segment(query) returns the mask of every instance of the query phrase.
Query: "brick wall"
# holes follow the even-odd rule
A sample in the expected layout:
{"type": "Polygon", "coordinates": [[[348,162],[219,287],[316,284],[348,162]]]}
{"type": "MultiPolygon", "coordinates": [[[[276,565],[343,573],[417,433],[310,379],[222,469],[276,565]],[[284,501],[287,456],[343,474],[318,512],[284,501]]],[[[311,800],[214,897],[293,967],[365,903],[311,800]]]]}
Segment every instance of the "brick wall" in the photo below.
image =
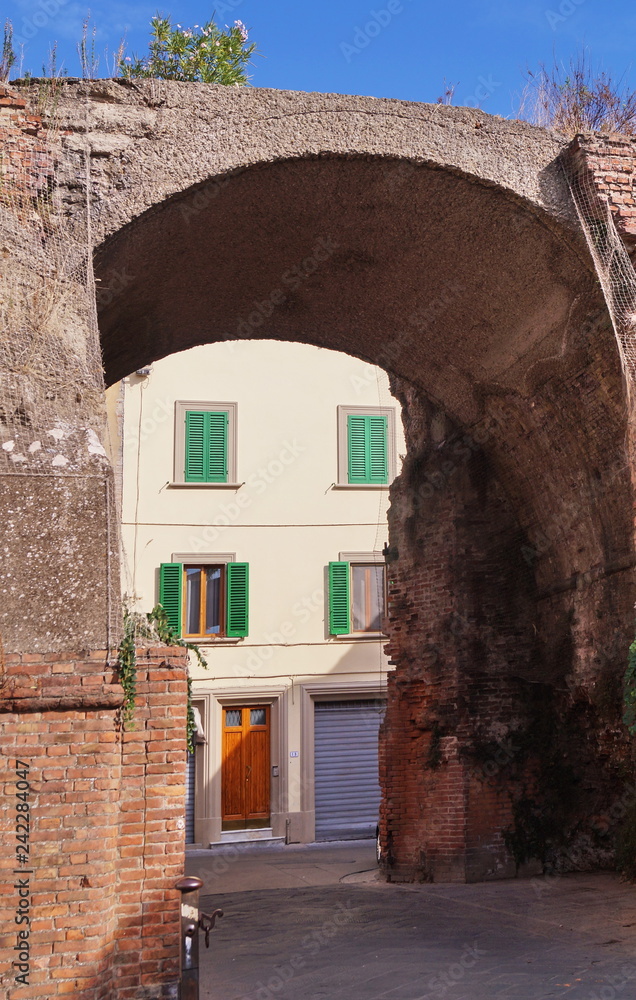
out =
{"type": "MultiPolygon", "coordinates": [[[[14,207],[16,200],[22,200],[25,207],[30,204],[33,198],[46,192],[53,185],[54,165],[50,150],[41,139],[45,132],[41,116],[30,112],[24,99],[0,83],[0,174],[3,178],[3,183],[0,187],[0,203],[10,189],[14,207]]],[[[28,221],[33,222],[31,214],[28,221]]]]}
{"type": "MultiPolygon", "coordinates": [[[[533,644],[530,615],[533,580],[520,555],[519,529],[505,501],[498,495],[479,443],[457,450],[457,429],[411,389],[401,385],[398,390],[420,436],[411,442],[414,458],[406,463],[401,481],[393,488],[391,512],[392,544],[389,568],[390,641],[387,650],[397,668],[389,680],[389,696],[381,743],[380,774],[385,793],[381,825],[386,841],[386,872],[391,881],[413,880],[454,881],[515,873],[501,834],[511,820],[511,800],[505,789],[480,787],[472,754],[477,744],[495,740],[492,731],[504,726],[504,702],[512,702],[507,674],[527,672],[533,644]]],[[[522,712],[521,700],[514,706],[522,712]]]]}
{"type": "Polygon", "coordinates": [[[82,660],[72,657],[6,657],[0,722],[3,798],[1,817],[2,865],[0,980],[7,998],[71,996],[80,1000],[119,1000],[176,996],[179,931],[178,893],[172,888],[184,869],[186,661],[181,651],[151,648],[138,651],[138,680],[134,723],[122,734],[117,721],[123,693],[101,651],[82,660]],[[29,986],[16,985],[12,964],[19,926],[15,922],[19,880],[29,868],[30,960],[29,986]],[[29,764],[30,866],[16,864],[16,759],[29,764]]]}
{"type": "Polygon", "coordinates": [[[567,161],[582,175],[579,179],[588,180],[600,199],[609,204],[617,227],[632,252],[636,246],[636,138],[613,134],[599,135],[581,135],[576,137],[567,152],[567,161]]]}
{"type": "Polygon", "coordinates": [[[404,408],[409,451],[402,475],[392,489],[389,564],[389,654],[397,669],[389,679],[388,708],[381,736],[380,771],[384,795],[380,823],[389,880],[459,881],[512,876],[541,864],[566,862],[571,841],[585,835],[593,845],[585,855],[589,865],[609,863],[616,825],[598,838],[594,815],[608,812],[623,793],[631,744],[622,725],[621,686],[632,629],[636,593],[631,523],[632,491],[625,463],[621,376],[611,331],[602,317],[578,331],[578,368],[567,374],[555,370],[529,398],[500,394],[487,401],[484,419],[468,431],[457,426],[411,386],[394,382],[404,408]],[[503,444],[507,462],[495,459],[503,444]]]}

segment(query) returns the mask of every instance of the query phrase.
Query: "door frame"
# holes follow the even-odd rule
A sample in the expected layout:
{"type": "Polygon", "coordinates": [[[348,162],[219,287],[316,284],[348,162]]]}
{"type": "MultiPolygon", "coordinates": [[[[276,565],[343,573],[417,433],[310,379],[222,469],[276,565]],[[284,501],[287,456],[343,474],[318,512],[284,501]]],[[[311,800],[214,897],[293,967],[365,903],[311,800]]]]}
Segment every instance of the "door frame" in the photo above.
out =
{"type": "Polygon", "coordinates": [[[191,849],[206,847],[210,841],[209,823],[210,807],[209,785],[210,769],[210,735],[211,729],[210,694],[195,691],[191,702],[199,709],[205,734],[205,742],[197,745],[197,751],[195,757],[194,833],[195,843],[187,846],[191,849]]]}
{"type": "Polygon", "coordinates": [[[234,689],[230,691],[213,691],[211,709],[213,717],[211,736],[208,741],[210,764],[210,795],[209,804],[214,818],[215,840],[220,840],[222,825],[222,760],[223,712],[225,708],[239,708],[260,705],[269,707],[270,721],[270,820],[274,836],[285,835],[285,822],[282,816],[287,790],[287,708],[284,688],[258,687],[254,686],[239,693],[234,689]],[[280,768],[278,777],[271,777],[271,770],[274,766],[280,768]]]}
{"type": "Polygon", "coordinates": [[[308,827],[307,832],[311,841],[315,841],[315,756],[314,751],[315,729],[315,703],[322,701],[349,701],[382,699],[387,701],[387,681],[377,681],[357,681],[338,683],[309,683],[300,685],[301,693],[301,807],[307,818],[308,827]]]}
{"type": "MultiPolygon", "coordinates": [[[[221,759],[222,828],[238,831],[270,826],[271,820],[271,789],[273,780],[271,758],[271,706],[267,703],[251,701],[247,706],[225,706],[222,711],[226,717],[222,722],[221,733],[222,746],[221,759]],[[234,752],[227,754],[227,742],[230,735],[236,736],[240,732],[240,737],[238,745],[241,761],[246,767],[241,767],[237,778],[240,788],[236,788],[234,782],[227,783],[227,767],[234,752]],[[254,769],[265,778],[267,794],[255,803],[248,793],[247,774],[248,760],[259,765],[254,769]],[[238,813],[232,814],[232,819],[226,812],[228,801],[237,798],[242,804],[242,816],[238,813]],[[265,722],[255,725],[246,717],[254,710],[263,711],[265,715],[265,722]],[[259,749],[254,756],[247,756],[255,752],[249,748],[254,745],[251,735],[253,731],[265,734],[265,740],[259,740],[259,749]],[[240,725],[228,726],[227,715],[233,711],[240,713],[240,725]],[[249,815],[248,805],[254,806],[256,803],[264,807],[249,815]]],[[[231,803],[239,806],[239,801],[231,803]]]]}

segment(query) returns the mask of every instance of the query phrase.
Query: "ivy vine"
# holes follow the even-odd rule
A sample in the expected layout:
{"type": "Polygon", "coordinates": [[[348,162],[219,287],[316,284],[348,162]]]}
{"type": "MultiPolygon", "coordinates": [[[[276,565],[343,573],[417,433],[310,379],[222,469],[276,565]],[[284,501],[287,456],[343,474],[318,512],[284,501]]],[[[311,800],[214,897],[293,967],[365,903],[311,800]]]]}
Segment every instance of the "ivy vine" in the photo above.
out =
{"type": "MultiPolygon", "coordinates": [[[[148,614],[137,613],[124,609],[123,637],[118,650],[118,675],[125,694],[121,712],[122,723],[127,724],[133,721],[136,693],[136,645],[139,638],[157,640],[169,646],[179,646],[187,649],[194,654],[199,665],[207,669],[208,665],[198,646],[182,639],[169,623],[164,608],[158,603],[148,614]]],[[[194,753],[194,738],[196,731],[196,726],[192,704],[192,682],[188,673],[187,678],[187,710],[186,729],[187,753],[194,753]]]]}

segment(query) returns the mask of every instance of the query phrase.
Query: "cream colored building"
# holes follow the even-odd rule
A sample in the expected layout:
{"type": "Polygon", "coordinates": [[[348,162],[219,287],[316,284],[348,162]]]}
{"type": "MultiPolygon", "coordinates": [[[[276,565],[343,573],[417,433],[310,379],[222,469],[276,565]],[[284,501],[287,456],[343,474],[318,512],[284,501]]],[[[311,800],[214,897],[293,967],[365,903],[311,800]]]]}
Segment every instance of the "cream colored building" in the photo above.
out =
{"type": "Polygon", "coordinates": [[[377,732],[389,669],[379,628],[385,597],[383,548],[387,539],[388,484],[395,475],[404,449],[399,403],[390,395],[386,373],[350,356],[296,343],[243,341],[205,346],[165,358],[109,390],[113,435],[120,439],[123,590],[130,607],[146,612],[161,600],[183,637],[200,645],[209,669],[192,666],[194,704],[199,711],[205,740],[197,746],[187,840],[205,846],[225,840],[274,836],[296,843],[372,835],[379,794],[377,784],[377,732]]]}

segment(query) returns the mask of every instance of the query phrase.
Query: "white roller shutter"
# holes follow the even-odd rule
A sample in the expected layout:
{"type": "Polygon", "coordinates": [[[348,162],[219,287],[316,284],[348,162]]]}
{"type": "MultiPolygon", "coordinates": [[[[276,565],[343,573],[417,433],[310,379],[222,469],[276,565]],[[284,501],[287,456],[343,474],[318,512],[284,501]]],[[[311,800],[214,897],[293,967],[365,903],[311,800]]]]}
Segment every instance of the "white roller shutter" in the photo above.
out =
{"type": "Polygon", "coordinates": [[[380,799],[380,790],[378,778],[378,731],[385,709],[385,702],[378,700],[315,702],[315,796],[316,840],[321,841],[371,838],[375,835],[380,799]]]}

